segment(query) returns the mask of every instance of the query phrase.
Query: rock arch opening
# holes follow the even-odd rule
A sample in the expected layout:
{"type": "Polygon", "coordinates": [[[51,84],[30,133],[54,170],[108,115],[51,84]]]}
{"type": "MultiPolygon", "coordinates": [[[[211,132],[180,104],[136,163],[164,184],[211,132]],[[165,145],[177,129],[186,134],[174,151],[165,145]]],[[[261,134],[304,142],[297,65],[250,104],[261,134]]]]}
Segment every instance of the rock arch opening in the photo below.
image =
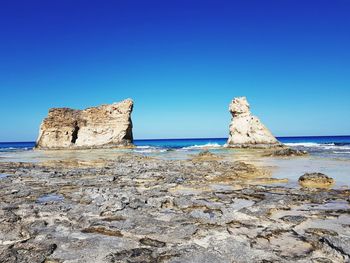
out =
{"type": "Polygon", "coordinates": [[[78,139],[79,126],[78,126],[76,122],[75,125],[74,129],[72,133],[72,136],[71,143],[75,144],[77,139],[78,139]]]}

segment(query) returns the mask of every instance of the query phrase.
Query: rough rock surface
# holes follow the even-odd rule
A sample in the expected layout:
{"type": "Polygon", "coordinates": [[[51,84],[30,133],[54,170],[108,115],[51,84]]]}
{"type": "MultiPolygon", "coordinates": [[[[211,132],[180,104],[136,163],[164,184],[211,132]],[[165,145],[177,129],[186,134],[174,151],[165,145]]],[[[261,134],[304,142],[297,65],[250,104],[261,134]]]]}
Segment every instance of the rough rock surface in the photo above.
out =
{"type": "Polygon", "coordinates": [[[114,147],[124,145],[130,145],[133,140],[131,114],[133,107],[133,102],[130,98],[121,102],[89,108],[82,110],[76,110],[68,108],[54,108],[49,110],[48,117],[44,119],[40,127],[39,135],[36,144],[36,148],[43,149],[84,148],[114,147]]]}
{"type": "Polygon", "coordinates": [[[307,173],[305,174],[299,178],[299,184],[304,187],[317,188],[327,188],[333,185],[334,183],[334,179],[324,174],[320,173],[307,173]]]}
{"type": "Polygon", "coordinates": [[[279,149],[274,151],[270,154],[268,156],[285,157],[300,156],[304,156],[308,155],[308,152],[306,151],[294,149],[286,147],[286,148],[279,149]]]}
{"type": "Polygon", "coordinates": [[[73,159],[69,153],[65,159],[31,163],[0,163],[0,173],[9,175],[0,179],[0,262],[15,263],[25,262],[86,263],[137,262],[180,263],[222,263],[293,262],[297,263],[316,262],[350,262],[350,217],[349,190],[292,188],[266,184],[262,179],[269,179],[269,173],[258,167],[243,162],[219,160],[164,160],[131,154],[119,154],[114,150],[111,159],[96,158],[92,160],[73,159]]]}
{"type": "Polygon", "coordinates": [[[238,97],[233,99],[229,107],[229,111],[231,112],[232,116],[232,120],[230,126],[230,131],[229,138],[227,143],[228,147],[263,147],[280,146],[281,144],[272,134],[260,121],[257,117],[253,116],[250,111],[250,106],[247,101],[246,97],[238,97]]]}

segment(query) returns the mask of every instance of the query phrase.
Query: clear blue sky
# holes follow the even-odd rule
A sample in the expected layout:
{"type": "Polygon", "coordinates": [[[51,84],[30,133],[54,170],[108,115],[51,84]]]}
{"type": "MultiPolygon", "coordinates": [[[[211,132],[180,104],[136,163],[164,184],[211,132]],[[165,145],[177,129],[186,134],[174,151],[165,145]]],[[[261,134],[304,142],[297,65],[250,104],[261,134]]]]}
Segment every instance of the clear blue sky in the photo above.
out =
{"type": "Polygon", "coordinates": [[[129,97],[135,100],[133,117],[135,138],[223,137],[227,136],[230,117],[228,105],[232,97],[246,95],[251,104],[253,111],[277,136],[350,134],[350,0],[291,0],[193,1],[189,0],[91,1],[65,0],[55,1],[1,1],[0,8],[0,87],[1,91],[0,118],[0,141],[24,141],[36,139],[39,125],[50,107],[67,107],[80,108],[118,101],[129,97]]]}

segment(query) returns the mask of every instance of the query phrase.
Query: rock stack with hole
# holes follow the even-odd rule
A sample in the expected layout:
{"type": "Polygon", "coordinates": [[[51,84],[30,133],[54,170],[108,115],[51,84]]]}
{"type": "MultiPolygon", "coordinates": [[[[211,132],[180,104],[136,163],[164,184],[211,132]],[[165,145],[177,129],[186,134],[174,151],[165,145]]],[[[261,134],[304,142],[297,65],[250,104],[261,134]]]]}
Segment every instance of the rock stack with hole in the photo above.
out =
{"type": "Polygon", "coordinates": [[[131,146],[133,141],[131,114],[133,107],[133,100],[127,99],[122,102],[88,108],[84,110],[76,110],[68,108],[53,108],[49,110],[48,117],[44,119],[40,127],[39,135],[36,144],[36,148],[41,149],[77,149],[100,148],[109,148],[125,146],[131,146]]]}
{"type": "Polygon", "coordinates": [[[232,120],[230,126],[230,131],[228,140],[227,145],[228,147],[249,148],[265,148],[278,147],[283,146],[272,134],[260,121],[257,117],[253,116],[250,111],[250,106],[246,98],[247,97],[238,97],[233,99],[229,107],[229,111],[231,112],[232,116],[232,120]]]}

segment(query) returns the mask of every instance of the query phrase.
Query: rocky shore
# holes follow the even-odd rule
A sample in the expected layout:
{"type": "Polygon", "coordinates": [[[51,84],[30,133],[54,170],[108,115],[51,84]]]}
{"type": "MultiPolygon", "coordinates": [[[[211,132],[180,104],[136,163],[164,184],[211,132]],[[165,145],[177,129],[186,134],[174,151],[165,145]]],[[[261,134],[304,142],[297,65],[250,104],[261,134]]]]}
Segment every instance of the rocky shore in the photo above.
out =
{"type": "Polygon", "coordinates": [[[116,153],[113,158],[87,161],[72,158],[38,163],[0,163],[0,262],[195,262],[255,262],[350,262],[350,219],[349,190],[306,188],[289,188],[283,185],[284,180],[272,178],[270,170],[240,161],[226,161],[208,151],[187,160],[163,160],[126,153],[116,153]]]}

